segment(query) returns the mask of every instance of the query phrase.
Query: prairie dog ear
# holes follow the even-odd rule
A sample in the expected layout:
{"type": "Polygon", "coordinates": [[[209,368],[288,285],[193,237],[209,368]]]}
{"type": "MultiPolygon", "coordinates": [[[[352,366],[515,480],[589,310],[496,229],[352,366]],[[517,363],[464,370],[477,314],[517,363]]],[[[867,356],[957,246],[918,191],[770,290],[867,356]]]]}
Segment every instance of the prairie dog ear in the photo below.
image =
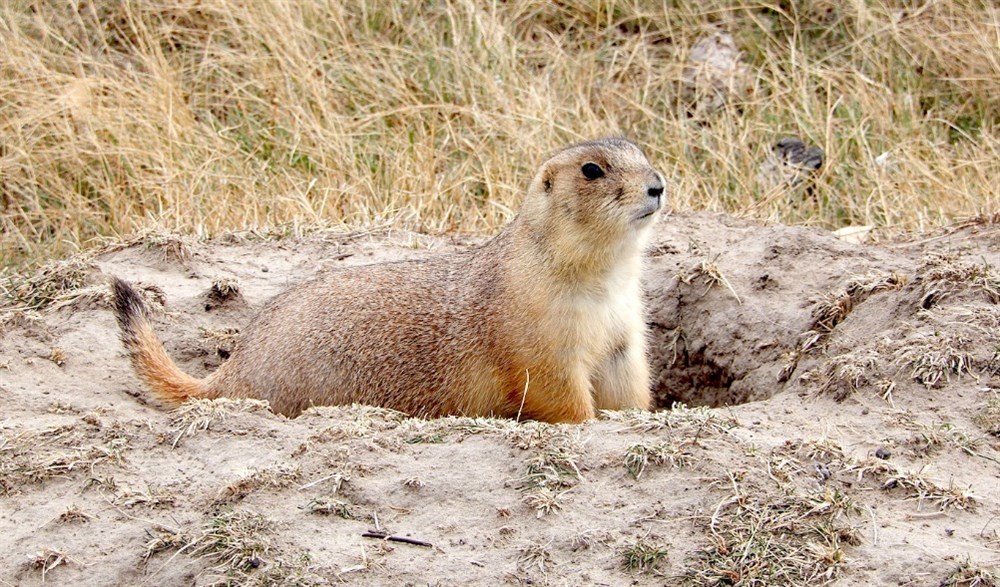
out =
{"type": "Polygon", "coordinates": [[[552,189],[553,177],[553,173],[547,165],[542,172],[541,184],[544,192],[547,195],[551,194],[552,189]]]}

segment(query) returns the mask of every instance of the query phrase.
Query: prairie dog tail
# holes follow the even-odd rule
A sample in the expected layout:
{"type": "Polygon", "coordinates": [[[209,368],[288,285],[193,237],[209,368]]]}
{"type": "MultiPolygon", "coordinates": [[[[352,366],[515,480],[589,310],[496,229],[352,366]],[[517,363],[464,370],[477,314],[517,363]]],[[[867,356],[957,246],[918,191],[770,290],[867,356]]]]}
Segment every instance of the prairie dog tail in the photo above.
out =
{"type": "Polygon", "coordinates": [[[114,312],[120,328],[120,337],[136,373],[159,399],[167,403],[175,405],[193,398],[213,397],[203,381],[190,376],[181,371],[167,354],[161,342],[156,335],[148,319],[149,315],[145,304],[137,291],[126,282],[114,276],[111,283],[114,294],[114,312]]]}

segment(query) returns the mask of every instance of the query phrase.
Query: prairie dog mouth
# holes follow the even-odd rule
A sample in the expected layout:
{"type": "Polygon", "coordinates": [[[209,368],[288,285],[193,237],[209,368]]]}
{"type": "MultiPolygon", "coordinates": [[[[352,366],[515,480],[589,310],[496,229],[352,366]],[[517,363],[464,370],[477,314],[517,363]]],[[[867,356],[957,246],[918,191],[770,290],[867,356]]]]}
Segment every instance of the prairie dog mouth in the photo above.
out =
{"type": "Polygon", "coordinates": [[[636,220],[642,220],[650,217],[663,207],[665,187],[661,176],[657,175],[658,182],[648,187],[646,191],[647,195],[646,204],[640,211],[636,220]]]}
{"type": "Polygon", "coordinates": [[[637,221],[646,219],[652,216],[662,208],[662,198],[658,197],[653,201],[648,202],[639,212],[635,219],[637,221]]]}

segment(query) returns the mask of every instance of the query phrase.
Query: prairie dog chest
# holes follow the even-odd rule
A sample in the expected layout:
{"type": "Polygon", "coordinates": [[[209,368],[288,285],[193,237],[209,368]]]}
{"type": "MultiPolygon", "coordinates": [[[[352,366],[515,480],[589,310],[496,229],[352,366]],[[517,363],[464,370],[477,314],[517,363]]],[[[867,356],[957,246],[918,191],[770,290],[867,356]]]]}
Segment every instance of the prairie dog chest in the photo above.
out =
{"type": "Polygon", "coordinates": [[[623,271],[614,274],[599,287],[586,288],[565,292],[555,300],[552,309],[550,325],[556,338],[553,342],[567,352],[589,362],[606,354],[629,339],[633,330],[642,328],[643,323],[640,285],[637,272],[623,271]]]}

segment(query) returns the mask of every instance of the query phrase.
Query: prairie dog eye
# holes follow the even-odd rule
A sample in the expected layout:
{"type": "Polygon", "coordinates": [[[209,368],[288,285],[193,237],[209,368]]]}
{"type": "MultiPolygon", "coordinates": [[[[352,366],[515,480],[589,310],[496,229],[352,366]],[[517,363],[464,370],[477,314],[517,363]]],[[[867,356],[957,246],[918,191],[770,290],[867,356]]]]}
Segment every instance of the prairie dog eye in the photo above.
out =
{"type": "Polygon", "coordinates": [[[581,170],[585,178],[589,180],[594,180],[604,176],[605,174],[604,170],[599,165],[589,162],[582,166],[581,170]]]}

